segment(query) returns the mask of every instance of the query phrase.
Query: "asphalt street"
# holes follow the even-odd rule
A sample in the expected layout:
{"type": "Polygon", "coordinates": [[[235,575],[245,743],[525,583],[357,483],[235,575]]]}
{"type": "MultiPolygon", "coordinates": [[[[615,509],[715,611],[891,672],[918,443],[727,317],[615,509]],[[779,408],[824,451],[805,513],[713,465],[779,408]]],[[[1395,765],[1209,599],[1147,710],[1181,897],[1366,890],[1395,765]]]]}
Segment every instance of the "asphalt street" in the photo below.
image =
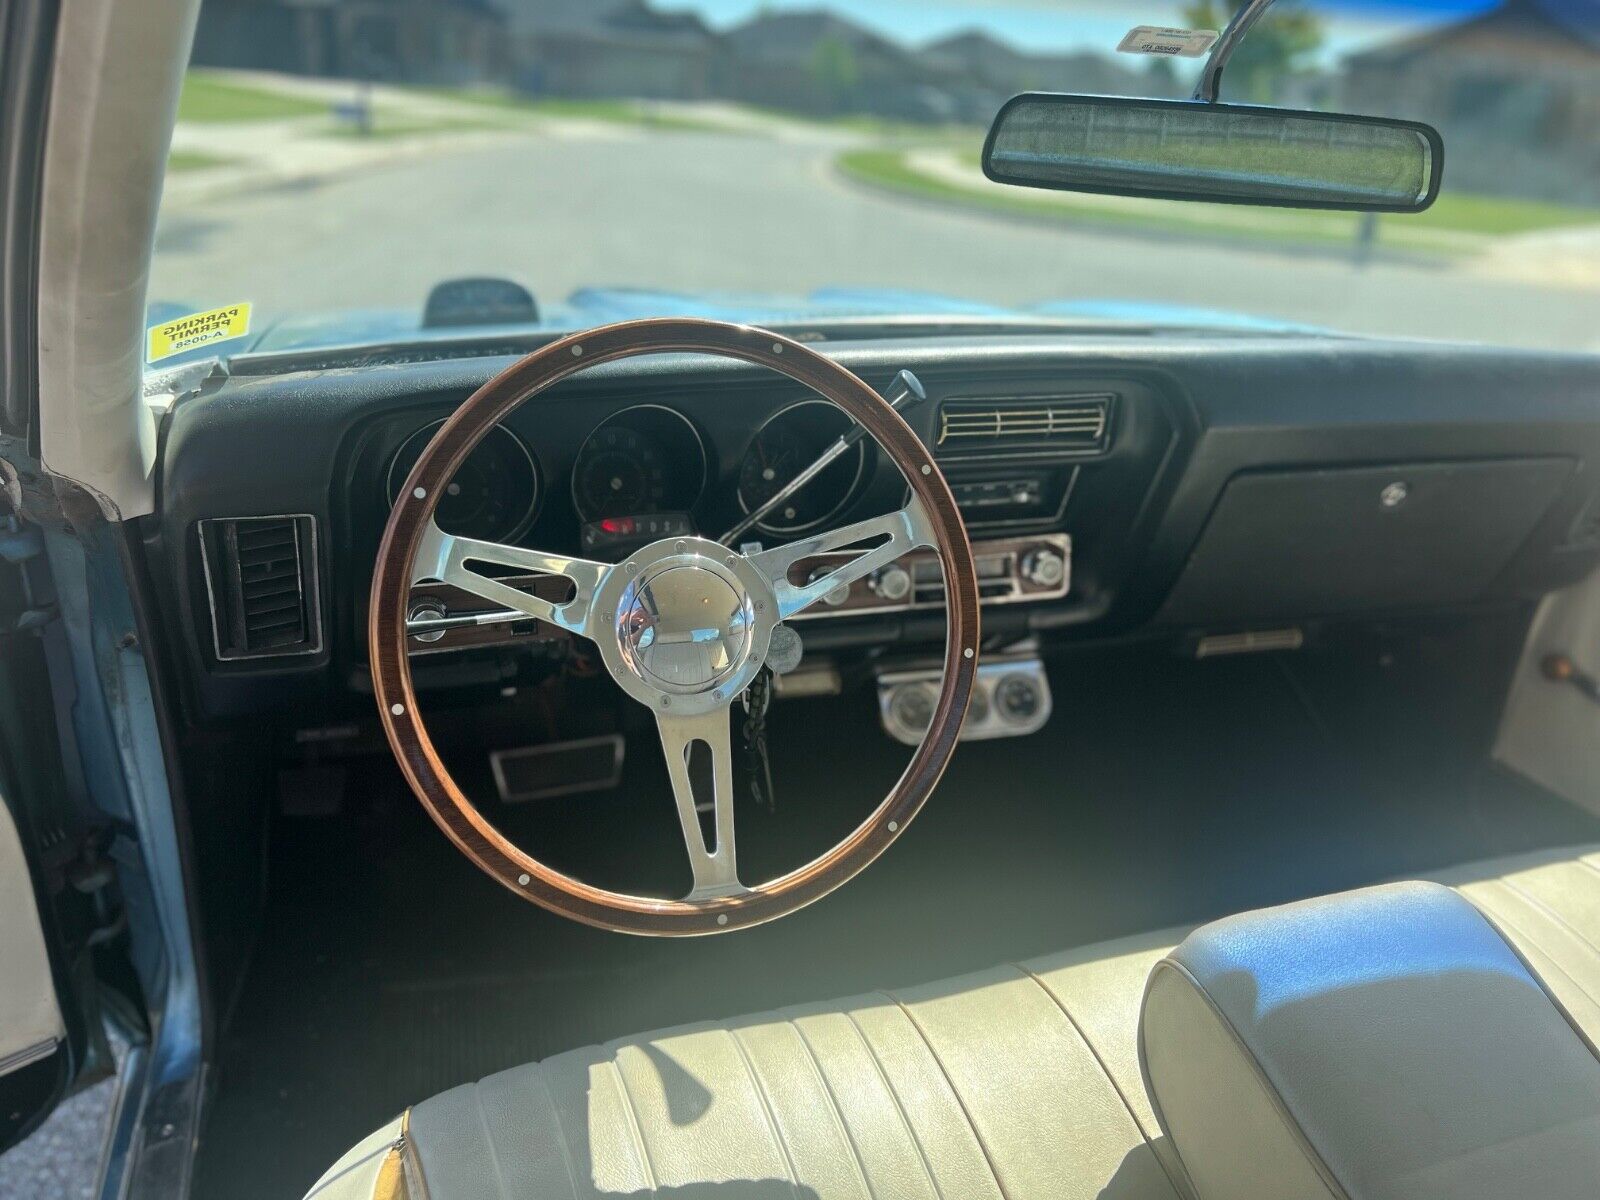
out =
{"type": "Polygon", "coordinates": [[[487,273],[515,278],[548,304],[583,286],[630,286],[685,291],[725,290],[794,295],[829,286],[891,288],[1006,304],[1062,299],[1149,301],[1223,309],[1358,332],[1600,350],[1600,290],[1512,282],[1457,267],[1382,260],[1361,267],[1333,255],[1164,235],[1051,227],[950,209],[867,190],[838,177],[831,166],[835,143],[726,133],[658,132],[620,128],[566,136],[526,135],[364,167],[315,182],[284,185],[164,209],[150,296],[196,307],[252,300],[262,318],[299,311],[420,306],[431,284],[444,278],[487,273]]]}

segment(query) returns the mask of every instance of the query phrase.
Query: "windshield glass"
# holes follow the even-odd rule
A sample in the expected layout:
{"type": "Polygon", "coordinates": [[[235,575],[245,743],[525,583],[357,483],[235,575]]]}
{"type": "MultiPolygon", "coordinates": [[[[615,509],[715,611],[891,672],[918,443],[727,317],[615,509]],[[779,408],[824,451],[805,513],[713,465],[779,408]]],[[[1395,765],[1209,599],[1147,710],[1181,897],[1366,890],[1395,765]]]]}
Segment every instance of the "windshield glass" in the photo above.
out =
{"type": "Polygon", "coordinates": [[[1445,143],[1444,192],[1428,213],[1386,216],[1132,199],[1008,188],[983,179],[978,160],[986,124],[1006,97],[1023,89],[1187,97],[1203,59],[1117,52],[1134,23],[1220,30],[1234,0],[837,0],[393,0],[204,0],[174,134],[149,295],[153,325],[217,307],[250,306],[205,328],[213,351],[396,340],[496,323],[560,329],[634,316],[697,314],[777,324],[861,316],[1040,318],[1246,328],[1305,326],[1352,332],[1600,351],[1600,4],[1587,0],[1279,0],[1245,40],[1223,77],[1223,100],[1404,117],[1436,124],[1445,143]],[[500,279],[514,286],[433,289],[447,280],[500,279]]]}

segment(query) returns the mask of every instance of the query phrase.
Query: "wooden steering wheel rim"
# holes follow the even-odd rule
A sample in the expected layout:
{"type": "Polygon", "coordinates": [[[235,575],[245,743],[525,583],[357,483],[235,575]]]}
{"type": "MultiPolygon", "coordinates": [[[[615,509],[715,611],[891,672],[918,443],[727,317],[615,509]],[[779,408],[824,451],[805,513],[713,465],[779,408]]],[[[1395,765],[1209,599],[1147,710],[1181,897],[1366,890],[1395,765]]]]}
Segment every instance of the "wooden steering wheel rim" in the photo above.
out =
{"type": "Polygon", "coordinates": [[[394,504],[379,548],[370,601],[369,654],[380,718],[405,777],[432,818],[465,856],[511,891],[560,915],[601,928],[644,935],[690,935],[723,932],[772,920],[821,898],[871,864],[909,825],[934,789],[954,749],[976,676],[979,629],[977,582],[970,546],[953,497],[928,450],[901,417],[856,375],[800,343],[762,329],[707,320],[666,318],[611,324],[567,337],[526,356],[484,384],[442,425],[416,462],[394,504]],[[595,887],[546,866],[508,841],[479,812],[447,772],[420,718],[409,664],[406,625],[413,562],[443,488],[482,438],[516,407],[581,369],[613,360],[660,352],[706,353],[766,366],[816,391],[861,424],[898,466],[929,515],[946,581],[947,634],[943,685],[928,731],[895,787],[866,820],[832,849],[802,867],[736,895],[688,901],[639,897],[595,887]]]}

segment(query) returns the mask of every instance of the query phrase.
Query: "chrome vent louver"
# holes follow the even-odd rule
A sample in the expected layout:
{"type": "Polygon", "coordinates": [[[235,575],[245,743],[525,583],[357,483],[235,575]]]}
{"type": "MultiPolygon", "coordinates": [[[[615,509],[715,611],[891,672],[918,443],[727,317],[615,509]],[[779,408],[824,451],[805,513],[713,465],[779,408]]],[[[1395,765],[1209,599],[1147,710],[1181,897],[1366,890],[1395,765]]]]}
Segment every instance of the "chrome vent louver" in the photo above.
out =
{"type": "Polygon", "coordinates": [[[943,459],[1001,454],[1032,457],[1078,456],[1102,452],[1109,446],[1113,396],[1108,394],[1049,397],[950,400],[941,405],[935,452],[943,459]]]}
{"type": "Polygon", "coordinates": [[[217,657],[223,661],[316,653],[322,646],[316,580],[315,521],[308,514],[242,518],[208,519],[199,522],[200,544],[217,657]]]}

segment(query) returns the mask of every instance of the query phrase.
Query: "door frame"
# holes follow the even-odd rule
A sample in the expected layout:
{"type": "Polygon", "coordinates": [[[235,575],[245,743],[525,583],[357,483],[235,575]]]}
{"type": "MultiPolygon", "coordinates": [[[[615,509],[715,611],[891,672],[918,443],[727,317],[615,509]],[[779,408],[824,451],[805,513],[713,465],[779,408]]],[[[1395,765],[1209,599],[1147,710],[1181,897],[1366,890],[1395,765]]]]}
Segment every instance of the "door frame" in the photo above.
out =
{"type": "MultiPolygon", "coordinates": [[[[38,533],[53,588],[61,654],[52,654],[49,671],[63,760],[118,830],[117,881],[126,902],[132,959],[150,1028],[123,1058],[100,1183],[102,1200],[183,1200],[187,1195],[204,1091],[210,1000],[204,987],[169,699],[162,695],[162,643],[145,604],[150,590],[135,516],[149,510],[154,424],[139,391],[144,296],[98,284],[144,275],[175,107],[199,0],[0,0],[0,493],[38,533]]],[[[71,1035],[72,1010],[58,969],[57,994],[71,1035]]],[[[40,905],[53,958],[66,943],[52,934],[40,905]]],[[[81,1055],[53,1092],[69,1088],[81,1055]]]]}

